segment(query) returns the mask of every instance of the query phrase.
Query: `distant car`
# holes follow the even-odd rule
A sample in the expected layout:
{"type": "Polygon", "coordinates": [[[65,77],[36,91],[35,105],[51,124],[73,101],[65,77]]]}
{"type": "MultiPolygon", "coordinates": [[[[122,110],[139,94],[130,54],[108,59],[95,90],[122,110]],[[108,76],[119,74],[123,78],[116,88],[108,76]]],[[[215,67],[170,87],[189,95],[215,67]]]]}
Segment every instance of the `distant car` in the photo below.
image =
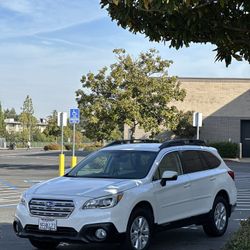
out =
{"type": "Polygon", "coordinates": [[[13,225],[16,234],[20,237],[28,238],[32,245],[40,249],[52,249],[57,247],[60,242],[81,242],[85,243],[98,242],[121,241],[123,249],[144,250],[149,248],[153,233],[159,228],[170,228],[193,224],[202,225],[206,234],[210,236],[220,236],[224,234],[227,228],[229,218],[236,205],[236,199],[237,193],[234,180],[234,172],[223,162],[216,149],[204,146],[202,141],[192,140],[176,140],[163,143],[141,143],[117,145],[104,148],[92,154],[79,163],[75,168],[65,175],[33,186],[24,193],[17,208],[13,225]]]}

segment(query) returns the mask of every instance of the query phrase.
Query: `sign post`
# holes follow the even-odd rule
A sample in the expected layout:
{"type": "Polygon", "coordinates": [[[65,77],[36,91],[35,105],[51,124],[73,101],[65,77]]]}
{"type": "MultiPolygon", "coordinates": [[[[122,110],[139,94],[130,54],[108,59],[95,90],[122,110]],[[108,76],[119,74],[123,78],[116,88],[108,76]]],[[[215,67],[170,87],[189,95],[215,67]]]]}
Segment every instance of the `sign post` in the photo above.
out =
{"type": "Polygon", "coordinates": [[[67,113],[65,112],[59,112],[58,115],[57,124],[60,128],[61,126],[61,154],[59,156],[59,176],[63,176],[65,172],[65,157],[63,153],[63,127],[66,126],[67,126],[67,113]]]}
{"type": "Polygon", "coordinates": [[[72,154],[71,167],[73,168],[77,163],[77,159],[75,155],[75,124],[80,122],[80,112],[78,108],[73,108],[71,109],[70,110],[70,116],[69,120],[70,124],[73,124],[73,141],[72,154]]]}
{"type": "Polygon", "coordinates": [[[202,127],[202,113],[196,112],[194,112],[193,115],[193,127],[197,127],[197,132],[196,139],[199,139],[199,128],[202,127]]]}

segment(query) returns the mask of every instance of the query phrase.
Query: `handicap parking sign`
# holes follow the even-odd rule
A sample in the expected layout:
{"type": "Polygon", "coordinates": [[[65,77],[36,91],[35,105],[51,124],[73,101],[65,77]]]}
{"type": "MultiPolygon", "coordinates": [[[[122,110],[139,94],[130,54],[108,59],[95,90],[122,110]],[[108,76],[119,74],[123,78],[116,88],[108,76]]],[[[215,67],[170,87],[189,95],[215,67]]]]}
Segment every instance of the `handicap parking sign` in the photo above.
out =
{"type": "Polygon", "coordinates": [[[71,110],[70,108],[70,113],[69,122],[72,124],[81,122],[80,121],[80,112],[78,108],[73,108],[71,110]]]}

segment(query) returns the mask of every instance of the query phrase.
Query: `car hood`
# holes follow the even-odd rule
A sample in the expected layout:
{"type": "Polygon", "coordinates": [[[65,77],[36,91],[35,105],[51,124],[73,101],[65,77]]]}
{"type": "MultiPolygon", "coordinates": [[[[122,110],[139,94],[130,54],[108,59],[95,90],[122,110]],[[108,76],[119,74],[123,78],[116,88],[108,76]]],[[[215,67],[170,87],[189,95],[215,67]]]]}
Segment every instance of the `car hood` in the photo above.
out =
{"type": "Polygon", "coordinates": [[[120,192],[133,188],[142,184],[142,180],[130,180],[112,179],[90,178],[85,178],[63,177],[59,177],[54,179],[38,184],[30,189],[29,192],[30,193],[38,195],[47,195],[52,196],[56,195],[61,196],[78,196],[95,198],[120,192]]]}

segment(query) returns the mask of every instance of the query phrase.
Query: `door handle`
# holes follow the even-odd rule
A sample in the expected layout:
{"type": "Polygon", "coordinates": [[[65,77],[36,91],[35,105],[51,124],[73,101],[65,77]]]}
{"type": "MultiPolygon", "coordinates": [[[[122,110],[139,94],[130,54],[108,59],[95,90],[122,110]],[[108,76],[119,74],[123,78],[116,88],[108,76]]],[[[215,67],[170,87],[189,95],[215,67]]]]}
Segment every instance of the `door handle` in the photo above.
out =
{"type": "Polygon", "coordinates": [[[191,185],[192,184],[188,183],[184,185],[184,188],[189,188],[191,185]]]}
{"type": "Polygon", "coordinates": [[[216,177],[212,177],[211,176],[210,181],[215,181],[216,179],[216,177]]]}

